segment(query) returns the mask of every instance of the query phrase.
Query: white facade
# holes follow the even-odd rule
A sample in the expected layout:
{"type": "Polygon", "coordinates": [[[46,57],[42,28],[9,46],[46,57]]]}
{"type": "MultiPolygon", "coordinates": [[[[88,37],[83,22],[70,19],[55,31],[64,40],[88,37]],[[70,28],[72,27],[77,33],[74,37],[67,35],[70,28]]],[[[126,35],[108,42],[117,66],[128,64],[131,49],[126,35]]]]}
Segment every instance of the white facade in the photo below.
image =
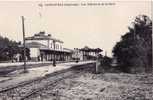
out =
{"type": "Polygon", "coordinates": [[[39,56],[40,54],[40,50],[37,48],[30,48],[30,56],[33,58],[35,58],[39,56]]]}
{"type": "MultiPolygon", "coordinates": [[[[53,40],[26,40],[26,44],[30,43],[34,43],[34,42],[44,45],[44,49],[45,48],[48,48],[54,50],[54,45],[53,40]]],[[[63,43],[61,43],[57,42],[56,44],[55,42],[55,50],[61,50],[59,51],[63,50],[63,43]]],[[[43,48],[43,47],[39,46],[42,48],[43,48]]]]}

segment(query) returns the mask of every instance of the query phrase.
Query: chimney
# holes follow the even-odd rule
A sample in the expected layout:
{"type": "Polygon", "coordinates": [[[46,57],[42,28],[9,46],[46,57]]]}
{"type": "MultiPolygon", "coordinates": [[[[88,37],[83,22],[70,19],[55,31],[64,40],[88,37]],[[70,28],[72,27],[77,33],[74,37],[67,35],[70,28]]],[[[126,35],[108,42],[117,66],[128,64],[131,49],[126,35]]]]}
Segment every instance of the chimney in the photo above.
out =
{"type": "Polygon", "coordinates": [[[41,31],[40,34],[45,34],[45,31],[41,31]]]}
{"type": "Polygon", "coordinates": [[[51,34],[48,34],[49,37],[51,37],[51,34]]]}

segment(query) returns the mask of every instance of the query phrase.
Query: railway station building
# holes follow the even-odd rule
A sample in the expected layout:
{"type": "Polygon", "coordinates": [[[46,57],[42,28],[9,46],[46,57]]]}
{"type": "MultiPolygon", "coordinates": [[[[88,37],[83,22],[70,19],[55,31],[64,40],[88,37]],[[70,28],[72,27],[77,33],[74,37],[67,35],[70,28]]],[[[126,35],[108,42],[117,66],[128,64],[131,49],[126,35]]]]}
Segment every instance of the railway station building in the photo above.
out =
{"type": "Polygon", "coordinates": [[[84,60],[96,60],[99,53],[103,51],[102,49],[98,48],[90,48],[87,46],[86,46],[83,48],[78,49],[80,48],[74,48],[74,53],[73,51],[72,57],[73,59],[84,60]]]}
{"type": "Polygon", "coordinates": [[[68,49],[63,47],[63,43],[64,43],[62,40],[58,39],[52,37],[51,34],[47,34],[44,32],[41,32],[34,34],[34,36],[28,37],[26,37],[25,42],[26,48],[29,48],[30,52],[30,56],[32,61],[53,61],[53,59],[56,59],[56,61],[68,61],[72,59],[72,50],[68,49]]]}

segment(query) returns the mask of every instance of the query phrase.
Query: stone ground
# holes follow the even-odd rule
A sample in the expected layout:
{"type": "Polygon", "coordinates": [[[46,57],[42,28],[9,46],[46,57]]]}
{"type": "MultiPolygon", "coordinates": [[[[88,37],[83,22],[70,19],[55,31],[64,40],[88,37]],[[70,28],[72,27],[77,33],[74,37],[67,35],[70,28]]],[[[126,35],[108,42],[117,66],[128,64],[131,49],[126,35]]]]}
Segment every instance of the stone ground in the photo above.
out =
{"type": "Polygon", "coordinates": [[[52,89],[49,89],[41,92],[41,96],[38,96],[32,99],[33,100],[153,100],[153,74],[137,74],[117,73],[110,73],[98,74],[94,74],[94,67],[92,66],[90,66],[86,69],[74,69],[75,77],[69,78],[66,79],[57,83],[56,86],[52,87],[52,89]],[[51,96],[50,97],[49,93],[54,93],[52,92],[56,93],[55,95],[51,96]],[[45,94],[48,93],[48,95],[45,94]],[[80,72],[81,70],[81,74],[80,72]],[[77,73],[78,71],[78,75],[77,73]]]}
{"type": "Polygon", "coordinates": [[[101,75],[102,74],[96,75],[94,75],[90,73],[83,73],[83,74],[76,78],[72,79],[66,79],[58,84],[54,89],[53,91],[57,91],[58,90],[61,95],[65,95],[71,98],[71,99],[74,98],[73,100],[153,100],[153,83],[150,84],[150,85],[143,83],[146,82],[139,77],[139,76],[124,74],[116,74],[108,73],[101,75]]]}
{"type": "MultiPolygon", "coordinates": [[[[29,100],[153,100],[153,74],[138,74],[118,73],[107,73],[95,74],[95,66],[91,65],[92,66],[88,65],[87,67],[81,66],[80,68],[76,67],[73,68],[74,77],[67,78],[63,80],[56,83],[56,85],[52,86],[51,85],[51,89],[47,89],[44,91],[40,91],[41,96],[39,95],[34,96],[34,98],[29,98],[29,100]],[[52,93],[56,93],[52,95],[49,94],[52,93]]],[[[47,70],[43,70],[40,68],[36,69],[38,70],[32,70],[33,72],[38,71],[38,73],[44,75],[44,72],[48,73],[49,69],[47,70]]],[[[67,68],[71,66],[69,65],[71,64],[65,63],[65,68],[67,68]]],[[[2,83],[8,83],[9,79],[8,81],[0,83],[0,87],[2,83]]],[[[50,71],[55,67],[48,67],[51,68],[50,71]]],[[[57,69],[59,68],[61,67],[57,67],[57,69]]],[[[35,75],[37,74],[32,74],[35,75]]]]}

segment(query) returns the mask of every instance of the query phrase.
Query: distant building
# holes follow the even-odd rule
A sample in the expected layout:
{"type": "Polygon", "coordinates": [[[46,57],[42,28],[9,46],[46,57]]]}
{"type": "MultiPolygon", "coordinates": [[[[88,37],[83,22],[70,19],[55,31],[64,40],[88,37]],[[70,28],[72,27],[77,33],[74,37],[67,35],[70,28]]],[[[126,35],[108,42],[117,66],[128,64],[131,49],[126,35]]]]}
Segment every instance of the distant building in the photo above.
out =
{"type": "Polygon", "coordinates": [[[80,49],[78,48],[74,48],[74,53],[73,51],[72,57],[73,59],[84,60],[96,60],[97,56],[100,52],[101,52],[103,51],[99,48],[89,48],[88,46],[84,46],[86,47],[80,49]]]}
{"type": "Polygon", "coordinates": [[[73,61],[74,60],[84,60],[83,57],[83,53],[79,50],[81,49],[75,48],[74,48],[72,56],[73,61]]]}
{"type": "Polygon", "coordinates": [[[64,42],[58,39],[52,37],[51,34],[48,34],[48,35],[44,32],[40,32],[34,35],[35,36],[27,37],[25,40],[26,49],[27,48],[31,49],[30,50],[30,54],[31,60],[36,61],[51,61],[55,58],[58,61],[67,61],[71,59],[72,55],[72,50],[64,48],[63,45],[64,42]]]}

